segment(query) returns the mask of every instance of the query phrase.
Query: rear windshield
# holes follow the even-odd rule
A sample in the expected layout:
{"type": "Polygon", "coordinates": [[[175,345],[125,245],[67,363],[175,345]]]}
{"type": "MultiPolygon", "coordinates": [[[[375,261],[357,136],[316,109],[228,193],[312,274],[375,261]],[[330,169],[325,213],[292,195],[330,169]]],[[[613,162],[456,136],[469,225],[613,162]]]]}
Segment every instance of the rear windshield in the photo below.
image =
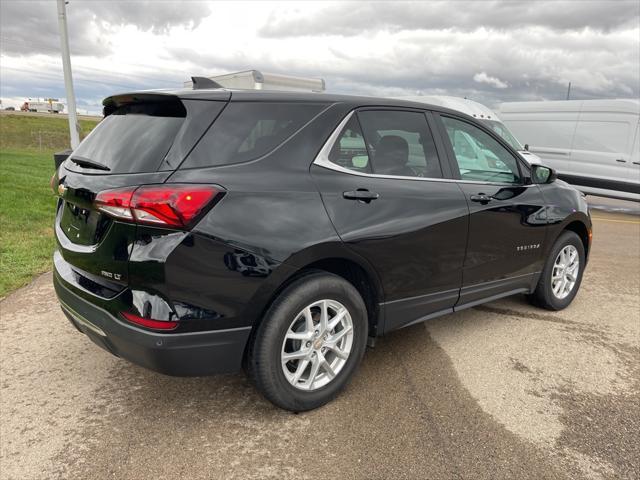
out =
{"type": "Polygon", "coordinates": [[[156,171],[170,148],[186,116],[186,112],[181,103],[177,102],[166,102],[131,104],[120,107],[104,119],[100,123],[73,153],[66,165],[70,170],[105,173],[132,173],[156,171]],[[98,168],[93,168],[90,164],[97,164],[98,168]]]}
{"type": "Polygon", "coordinates": [[[231,102],[187,158],[180,168],[192,168],[223,165],[244,162],[258,158],[270,152],[289,138],[324,108],[326,104],[305,103],[246,102],[231,102]]]}

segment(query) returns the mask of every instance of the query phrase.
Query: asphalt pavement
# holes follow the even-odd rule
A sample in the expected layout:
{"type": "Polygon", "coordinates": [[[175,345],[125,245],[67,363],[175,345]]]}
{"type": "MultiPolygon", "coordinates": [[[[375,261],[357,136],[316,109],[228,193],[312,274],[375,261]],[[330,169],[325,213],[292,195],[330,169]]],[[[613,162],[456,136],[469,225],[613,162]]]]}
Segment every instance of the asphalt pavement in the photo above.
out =
{"type": "Polygon", "coordinates": [[[60,312],[48,273],[0,302],[0,479],[209,479],[296,478],[384,479],[453,478],[481,479],[640,478],[640,221],[639,217],[594,209],[594,242],[592,254],[579,294],[568,309],[556,313],[535,309],[520,295],[394,332],[367,351],[364,362],[346,391],[333,403],[315,411],[298,415],[279,410],[260,397],[242,374],[204,378],[172,378],[148,371],[107,354],[74,329],[60,312]]]}

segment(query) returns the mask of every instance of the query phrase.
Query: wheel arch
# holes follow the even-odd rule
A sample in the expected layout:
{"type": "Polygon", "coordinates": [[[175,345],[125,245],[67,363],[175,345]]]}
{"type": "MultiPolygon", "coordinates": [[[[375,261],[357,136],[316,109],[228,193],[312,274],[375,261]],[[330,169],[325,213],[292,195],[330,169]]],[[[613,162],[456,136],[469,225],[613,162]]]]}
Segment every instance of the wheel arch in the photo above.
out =
{"type": "Polygon", "coordinates": [[[259,326],[268,310],[281,292],[294,282],[307,275],[319,272],[327,272],[341,277],[353,285],[358,291],[362,297],[366,306],[369,329],[369,336],[376,336],[382,334],[383,320],[383,311],[379,308],[384,299],[382,285],[377,273],[368,262],[353,253],[342,244],[337,242],[332,245],[324,245],[318,248],[312,248],[299,253],[286,261],[287,269],[287,275],[279,280],[279,284],[269,293],[266,301],[262,302],[263,308],[256,314],[251,335],[245,349],[245,360],[259,326]]]}
{"type": "Polygon", "coordinates": [[[352,259],[337,257],[331,257],[318,260],[305,266],[297,272],[298,276],[302,276],[308,272],[315,272],[319,271],[326,272],[339,276],[354,286],[361,296],[367,309],[367,315],[369,330],[369,336],[377,336],[381,327],[380,316],[381,315],[379,305],[382,301],[381,291],[376,288],[376,278],[358,263],[352,259]]]}
{"type": "Polygon", "coordinates": [[[588,259],[591,243],[591,229],[583,221],[578,219],[574,219],[566,224],[559,234],[565,231],[571,231],[577,234],[582,241],[585,253],[585,259],[588,259]]]}

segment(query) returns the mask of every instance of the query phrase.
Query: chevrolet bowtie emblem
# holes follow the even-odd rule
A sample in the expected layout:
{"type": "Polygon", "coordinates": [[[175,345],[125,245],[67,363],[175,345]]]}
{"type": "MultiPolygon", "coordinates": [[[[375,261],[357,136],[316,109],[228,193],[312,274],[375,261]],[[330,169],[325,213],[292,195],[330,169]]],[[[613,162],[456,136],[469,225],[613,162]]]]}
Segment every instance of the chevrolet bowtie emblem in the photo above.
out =
{"type": "Polygon", "coordinates": [[[58,194],[62,197],[67,190],[67,187],[63,184],[59,184],[58,187],[58,194]]]}

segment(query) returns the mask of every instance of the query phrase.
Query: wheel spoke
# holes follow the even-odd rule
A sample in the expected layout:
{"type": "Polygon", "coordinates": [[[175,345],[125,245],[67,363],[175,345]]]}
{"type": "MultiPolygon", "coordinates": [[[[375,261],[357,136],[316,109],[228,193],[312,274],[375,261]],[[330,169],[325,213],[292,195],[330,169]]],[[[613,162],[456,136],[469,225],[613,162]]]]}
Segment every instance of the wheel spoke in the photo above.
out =
{"type": "Polygon", "coordinates": [[[318,356],[317,356],[312,359],[312,363],[311,370],[309,376],[309,377],[305,383],[305,387],[306,385],[310,390],[313,386],[313,384],[318,374],[321,364],[319,359],[318,356]]]}
{"type": "Polygon", "coordinates": [[[282,359],[283,363],[286,363],[293,360],[299,360],[303,359],[307,356],[308,352],[302,350],[298,350],[298,351],[287,353],[282,354],[282,359]]]}
{"type": "Polygon", "coordinates": [[[307,333],[310,333],[314,331],[313,315],[309,307],[308,307],[304,309],[303,314],[305,318],[305,326],[307,333]]]}
{"type": "Polygon", "coordinates": [[[352,326],[348,326],[330,337],[329,338],[326,343],[328,345],[337,345],[338,342],[347,334],[352,330],[352,326]]]}
{"type": "Polygon", "coordinates": [[[329,315],[327,302],[325,299],[321,304],[321,311],[319,328],[321,333],[325,331],[327,327],[328,323],[328,317],[329,315]]]}
{"type": "Polygon", "coordinates": [[[562,287],[563,281],[561,277],[552,287],[554,293],[557,297],[559,295],[562,287]]]}
{"type": "Polygon", "coordinates": [[[310,361],[306,359],[299,362],[296,371],[293,376],[290,382],[294,385],[298,383],[302,375],[306,369],[310,361]]]}
{"type": "Polygon", "coordinates": [[[337,357],[346,360],[349,356],[342,350],[335,345],[331,344],[327,344],[326,347],[330,349],[337,357]]]}
{"type": "Polygon", "coordinates": [[[348,311],[344,308],[343,308],[332,318],[327,327],[328,332],[333,331],[333,330],[342,320],[345,316],[347,312],[348,311]]]}
{"type": "Polygon", "coordinates": [[[330,378],[333,378],[337,375],[331,366],[323,356],[322,359],[322,367],[330,378]]]}
{"type": "Polygon", "coordinates": [[[294,332],[290,330],[289,330],[286,335],[286,339],[295,340],[307,340],[311,338],[311,334],[307,332],[294,332]]]}

